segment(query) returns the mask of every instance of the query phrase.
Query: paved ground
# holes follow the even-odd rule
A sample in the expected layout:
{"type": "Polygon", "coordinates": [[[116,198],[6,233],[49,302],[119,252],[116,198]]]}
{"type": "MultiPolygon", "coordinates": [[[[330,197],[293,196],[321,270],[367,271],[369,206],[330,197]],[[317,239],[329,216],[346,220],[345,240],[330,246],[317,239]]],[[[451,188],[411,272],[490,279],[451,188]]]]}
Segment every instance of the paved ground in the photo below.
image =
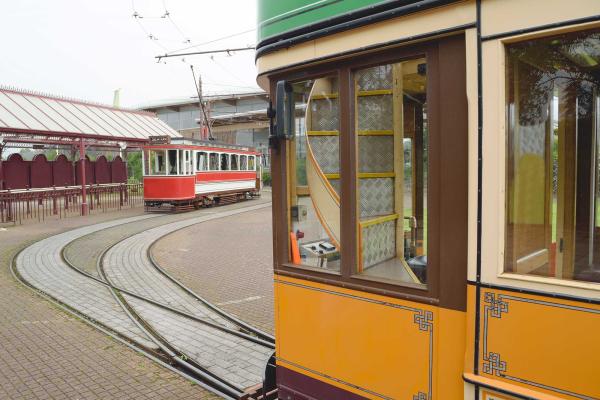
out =
{"type": "MultiPolygon", "coordinates": [[[[105,223],[94,228],[88,227],[56,237],[54,241],[38,241],[20,261],[24,265],[34,261],[45,266],[37,278],[47,292],[61,295],[86,304],[86,311],[109,325],[117,320],[117,327],[143,341],[144,334],[120,320],[119,311],[104,295],[97,295],[103,290],[88,281],[84,282],[63,267],[59,273],[54,269],[61,264],[60,249],[71,241],[64,251],[66,258],[78,267],[97,276],[96,261],[101,252],[116,242],[112,256],[113,264],[143,266],[131,250],[144,253],[151,241],[170,231],[159,227],[169,223],[171,228],[186,227],[191,219],[207,219],[212,214],[269,201],[268,194],[264,199],[185,214],[139,217],[140,209],[93,216],[88,219],[73,218],[46,225],[16,227],[0,232],[0,282],[1,298],[13,299],[0,303],[0,313],[7,318],[0,321],[0,398],[207,398],[213,396],[121,345],[101,333],[60,311],[16,283],[9,274],[8,261],[18,250],[44,237],[91,223],[99,223],[118,217],[132,219],[105,223]],[[72,284],[60,288],[61,279],[68,279],[72,284]],[[127,237],[142,232],[139,236],[128,241],[127,237]]],[[[270,207],[252,212],[205,222],[172,234],[158,242],[154,253],[159,263],[202,295],[218,303],[225,310],[266,331],[272,332],[272,282],[270,218],[270,207]],[[200,256],[205,274],[180,277],[179,259],[161,260],[165,253],[162,248],[190,230],[199,241],[191,245],[192,252],[197,267],[200,256]],[[232,288],[239,287],[240,277],[253,271],[252,279],[246,279],[246,290],[235,289],[243,298],[230,298],[232,288]],[[250,255],[242,258],[253,266],[244,269],[238,258],[245,253],[250,255]],[[247,235],[241,241],[232,224],[247,235]],[[221,233],[221,241],[209,233],[215,229],[221,233]],[[213,252],[218,247],[224,252],[217,259],[213,252]],[[219,243],[235,243],[235,251],[230,247],[219,243]],[[207,236],[206,246],[196,245],[204,242],[202,235],[207,236]],[[220,273],[220,279],[212,279],[220,273]]],[[[253,349],[260,357],[238,357],[229,350],[227,340],[199,324],[191,329],[190,321],[176,321],[165,315],[156,326],[167,332],[180,325],[190,334],[183,336],[185,344],[198,341],[187,351],[215,368],[230,367],[221,371],[242,387],[257,379],[267,353],[253,349]],[[218,354],[206,354],[206,343],[197,340],[199,331],[205,341],[215,340],[223,350],[218,354]],[[252,367],[256,369],[254,379],[244,381],[252,367]],[[225,365],[219,362],[228,357],[236,362],[225,365]]],[[[129,297],[130,304],[138,307],[140,312],[156,317],[161,311],[129,297]]],[[[157,291],[168,297],[174,295],[172,290],[156,287],[157,291]]],[[[122,278],[123,270],[112,270],[113,278],[122,278]]],[[[140,275],[129,275],[130,283],[140,275]]],[[[173,338],[174,342],[181,339],[180,335],[173,338]]],[[[180,300],[175,305],[186,305],[180,300]]]]}
{"type": "Polygon", "coordinates": [[[198,294],[228,312],[268,333],[273,333],[273,283],[271,209],[267,208],[253,212],[237,215],[192,226],[171,234],[158,241],[152,249],[153,255],[160,266],[198,294]]]}
{"type": "Polygon", "coordinates": [[[86,225],[142,214],[140,208],[115,213],[99,214],[85,219],[76,217],[45,224],[19,226],[0,231],[0,291],[2,300],[0,304],[0,398],[15,399],[110,399],[114,398],[129,399],[201,399],[215,397],[206,391],[113,340],[101,332],[70,316],[41,298],[14,280],[9,269],[9,262],[18,250],[42,238],[86,225]]]}

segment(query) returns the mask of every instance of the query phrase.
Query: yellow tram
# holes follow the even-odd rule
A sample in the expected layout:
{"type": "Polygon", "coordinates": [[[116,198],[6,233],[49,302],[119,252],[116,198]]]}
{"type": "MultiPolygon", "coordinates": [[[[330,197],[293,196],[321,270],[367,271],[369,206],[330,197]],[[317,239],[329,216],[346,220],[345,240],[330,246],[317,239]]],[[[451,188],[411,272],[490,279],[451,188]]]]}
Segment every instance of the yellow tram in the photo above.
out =
{"type": "Polygon", "coordinates": [[[259,0],[257,60],[259,83],[273,97],[272,157],[276,338],[276,379],[280,399],[400,399],[415,400],[600,399],[600,0],[423,0],[419,1],[345,0],[259,0]]]}

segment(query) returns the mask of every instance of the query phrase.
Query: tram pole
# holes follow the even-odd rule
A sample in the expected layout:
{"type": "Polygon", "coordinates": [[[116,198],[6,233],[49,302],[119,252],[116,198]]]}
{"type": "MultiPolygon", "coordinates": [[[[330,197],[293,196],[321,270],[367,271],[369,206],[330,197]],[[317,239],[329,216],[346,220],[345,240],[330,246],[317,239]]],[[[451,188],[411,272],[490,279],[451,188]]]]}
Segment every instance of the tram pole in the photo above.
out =
{"type": "Polygon", "coordinates": [[[80,138],[79,144],[80,162],[80,170],[82,195],[81,212],[82,216],[88,215],[88,208],[86,192],[86,182],[85,159],[86,161],[85,154],[85,148],[83,138],[80,138]]]}

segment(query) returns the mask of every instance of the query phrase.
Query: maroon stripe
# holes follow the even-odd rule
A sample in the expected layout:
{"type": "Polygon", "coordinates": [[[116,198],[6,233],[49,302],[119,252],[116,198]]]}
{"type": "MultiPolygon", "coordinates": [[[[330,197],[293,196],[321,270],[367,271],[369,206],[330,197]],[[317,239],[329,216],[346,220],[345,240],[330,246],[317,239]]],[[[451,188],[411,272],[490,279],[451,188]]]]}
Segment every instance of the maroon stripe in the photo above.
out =
{"type": "Polygon", "coordinates": [[[367,398],[326,383],[303,374],[299,373],[278,365],[276,374],[277,384],[279,391],[278,397],[282,399],[307,400],[319,399],[336,400],[363,400],[367,398]]]}

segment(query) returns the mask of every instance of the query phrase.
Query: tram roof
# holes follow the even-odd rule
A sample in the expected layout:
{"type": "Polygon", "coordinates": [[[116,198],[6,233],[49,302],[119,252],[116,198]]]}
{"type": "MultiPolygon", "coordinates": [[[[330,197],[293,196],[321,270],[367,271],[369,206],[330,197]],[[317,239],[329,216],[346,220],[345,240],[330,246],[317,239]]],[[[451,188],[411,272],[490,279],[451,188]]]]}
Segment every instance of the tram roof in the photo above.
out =
{"type": "Polygon", "coordinates": [[[10,88],[0,87],[0,133],[60,137],[82,137],[107,141],[125,141],[146,142],[150,136],[162,135],[177,138],[182,136],[156,117],[154,113],[117,108],[99,104],[10,88]]]}
{"type": "Polygon", "coordinates": [[[277,2],[270,0],[258,0],[258,16],[256,57],[314,39],[381,21],[457,2],[461,0],[359,0],[335,1],[323,0],[319,1],[305,0],[282,2],[277,2]]]}
{"type": "MultiPolygon", "coordinates": [[[[253,147],[233,144],[212,140],[204,140],[192,139],[181,137],[176,138],[171,138],[169,145],[189,145],[194,146],[213,147],[217,147],[225,149],[247,151],[252,152],[257,150],[253,147]]],[[[157,146],[164,146],[164,144],[160,144],[157,146]]]]}

